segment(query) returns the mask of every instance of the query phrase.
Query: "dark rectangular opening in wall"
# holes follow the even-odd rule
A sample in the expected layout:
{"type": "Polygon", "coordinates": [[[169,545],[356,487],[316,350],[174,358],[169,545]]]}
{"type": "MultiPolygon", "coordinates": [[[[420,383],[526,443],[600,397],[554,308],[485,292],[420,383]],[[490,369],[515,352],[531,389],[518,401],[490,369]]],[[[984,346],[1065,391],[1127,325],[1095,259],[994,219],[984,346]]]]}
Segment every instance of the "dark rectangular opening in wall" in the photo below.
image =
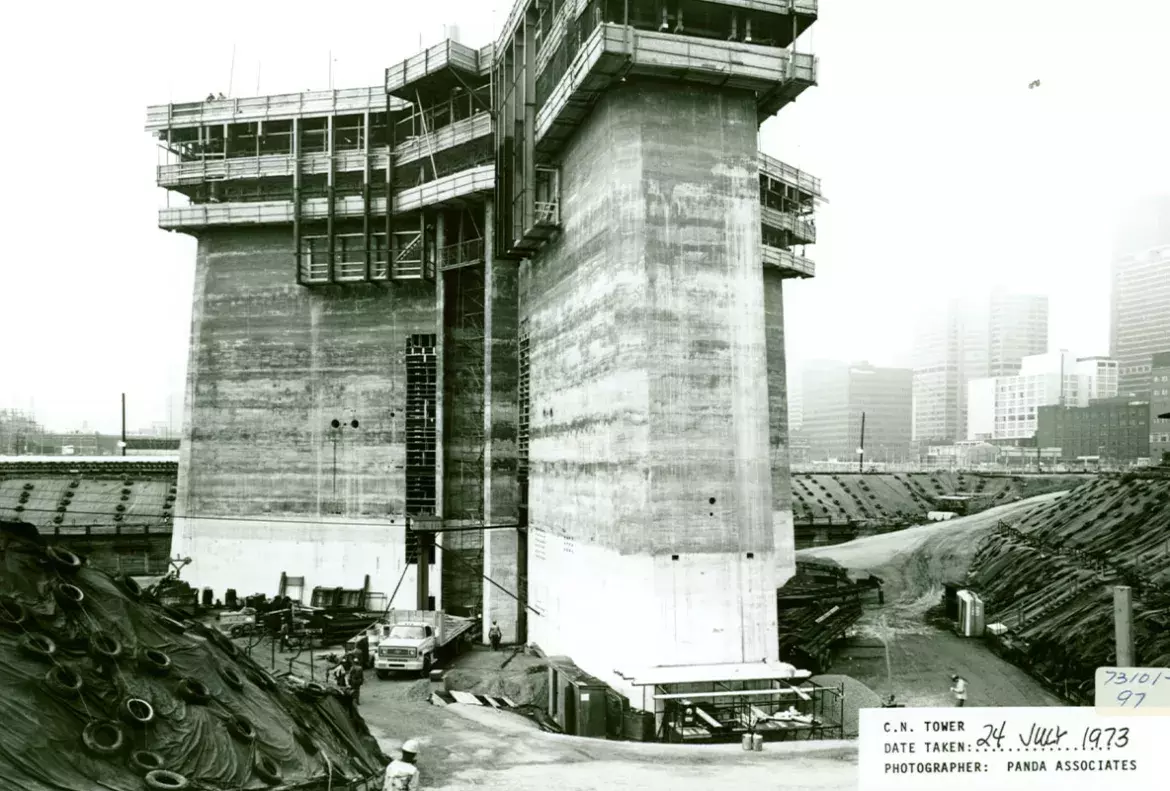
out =
{"type": "MultiPolygon", "coordinates": [[[[437,447],[436,424],[437,364],[436,335],[411,335],[406,342],[406,511],[410,516],[434,515],[436,504],[436,453],[437,447]]],[[[418,563],[418,543],[408,528],[406,553],[407,563],[418,563]]]]}

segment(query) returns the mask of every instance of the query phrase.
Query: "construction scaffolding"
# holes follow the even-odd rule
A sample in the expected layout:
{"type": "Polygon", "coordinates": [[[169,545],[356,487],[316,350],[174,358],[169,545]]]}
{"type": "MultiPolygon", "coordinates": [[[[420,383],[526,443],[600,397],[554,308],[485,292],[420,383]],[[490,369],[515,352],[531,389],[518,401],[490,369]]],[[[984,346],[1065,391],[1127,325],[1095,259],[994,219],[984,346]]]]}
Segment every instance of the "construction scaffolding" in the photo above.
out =
{"type": "Polygon", "coordinates": [[[527,318],[520,323],[518,342],[518,420],[517,443],[517,465],[519,486],[520,522],[521,526],[527,526],[528,504],[530,421],[530,328],[527,318]]]}
{"type": "MultiPolygon", "coordinates": [[[[437,365],[437,336],[431,335],[412,335],[407,339],[406,358],[406,511],[409,516],[426,516],[436,514],[436,463],[437,441],[436,431],[437,365]]],[[[418,543],[408,536],[406,541],[407,563],[418,563],[418,543]]]]}

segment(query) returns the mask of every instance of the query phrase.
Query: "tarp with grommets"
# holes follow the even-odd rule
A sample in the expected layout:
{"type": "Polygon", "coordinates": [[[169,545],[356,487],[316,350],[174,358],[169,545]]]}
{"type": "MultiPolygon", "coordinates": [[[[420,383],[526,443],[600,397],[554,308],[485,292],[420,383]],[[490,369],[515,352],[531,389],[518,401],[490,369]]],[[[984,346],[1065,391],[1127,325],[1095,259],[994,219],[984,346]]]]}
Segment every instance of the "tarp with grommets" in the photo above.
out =
{"type": "Polygon", "coordinates": [[[320,786],[343,790],[350,781],[378,777],[388,761],[349,701],[323,688],[304,689],[274,678],[240,651],[230,639],[150,600],[132,582],[92,568],[68,551],[46,544],[30,524],[0,522],[0,791],[138,791],[142,789],[252,789],[320,786]]]}

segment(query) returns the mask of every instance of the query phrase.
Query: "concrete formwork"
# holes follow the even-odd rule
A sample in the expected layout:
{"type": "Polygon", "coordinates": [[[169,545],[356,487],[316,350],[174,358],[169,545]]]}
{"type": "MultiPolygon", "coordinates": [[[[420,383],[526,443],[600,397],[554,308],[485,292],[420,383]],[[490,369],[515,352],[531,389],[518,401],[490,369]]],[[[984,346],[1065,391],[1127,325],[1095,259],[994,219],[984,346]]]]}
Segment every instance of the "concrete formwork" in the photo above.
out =
{"type": "Polygon", "coordinates": [[[529,321],[531,409],[529,594],[540,615],[529,618],[530,638],[549,653],[564,654],[629,694],[613,670],[615,645],[627,672],[657,665],[757,661],[777,657],[775,596],[778,563],[774,531],[764,293],[760,256],[757,108],[751,93],[642,84],[614,87],[602,99],[568,145],[562,158],[563,231],[528,266],[521,311],[529,321]]]}
{"type": "MultiPolygon", "coordinates": [[[[281,572],[305,576],[307,589],[317,585],[357,587],[368,572],[375,590],[393,590],[404,563],[405,349],[409,335],[436,333],[437,312],[433,284],[306,289],[296,286],[287,230],[247,229],[206,232],[199,237],[183,440],[181,447],[173,551],[194,561],[183,573],[191,584],[216,590],[252,584],[270,593],[259,581],[271,578],[273,590],[281,572]],[[329,427],[333,418],[342,422],[341,430],[329,427]]],[[[409,578],[402,590],[413,591],[409,578]]]]}

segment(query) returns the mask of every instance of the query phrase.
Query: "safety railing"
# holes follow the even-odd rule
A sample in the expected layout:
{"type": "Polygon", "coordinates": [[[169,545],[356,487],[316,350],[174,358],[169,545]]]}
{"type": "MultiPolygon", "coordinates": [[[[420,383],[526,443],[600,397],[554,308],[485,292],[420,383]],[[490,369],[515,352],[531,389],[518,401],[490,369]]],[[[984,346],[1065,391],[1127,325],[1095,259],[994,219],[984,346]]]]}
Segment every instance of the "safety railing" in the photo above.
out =
{"type": "Polygon", "coordinates": [[[441,248],[442,264],[444,268],[456,266],[484,259],[484,241],[482,237],[446,245],[441,248]]]}
{"type": "Polygon", "coordinates": [[[448,68],[475,74],[480,72],[479,52],[475,49],[448,39],[400,62],[387,68],[385,72],[385,92],[390,93],[401,90],[407,86],[429,75],[448,68]]]}
{"type": "Polygon", "coordinates": [[[160,131],[170,128],[264,120],[288,119],[314,115],[321,116],[369,111],[383,111],[405,106],[401,100],[389,101],[384,86],[274,95],[258,97],[223,99],[153,106],[147,109],[146,131],[160,131]]]}
{"type": "Polygon", "coordinates": [[[759,166],[761,174],[768,177],[809,193],[815,197],[821,197],[821,180],[809,174],[783,162],[761,151],[759,157],[759,166]]]}
{"type": "MultiPolygon", "coordinates": [[[[157,173],[158,186],[167,187],[203,183],[214,181],[249,180],[292,176],[296,165],[296,159],[290,154],[277,154],[242,158],[206,160],[176,163],[159,166],[157,173]]],[[[367,154],[360,151],[348,151],[338,152],[333,155],[333,171],[338,172],[354,172],[363,170],[368,159],[373,170],[385,170],[388,156],[384,148],[367,154]]],[[[301,173],[311,175],[325,173],[330,169],[330,155],[326,153],[313,153],[301,157],[301,173]]]]}

